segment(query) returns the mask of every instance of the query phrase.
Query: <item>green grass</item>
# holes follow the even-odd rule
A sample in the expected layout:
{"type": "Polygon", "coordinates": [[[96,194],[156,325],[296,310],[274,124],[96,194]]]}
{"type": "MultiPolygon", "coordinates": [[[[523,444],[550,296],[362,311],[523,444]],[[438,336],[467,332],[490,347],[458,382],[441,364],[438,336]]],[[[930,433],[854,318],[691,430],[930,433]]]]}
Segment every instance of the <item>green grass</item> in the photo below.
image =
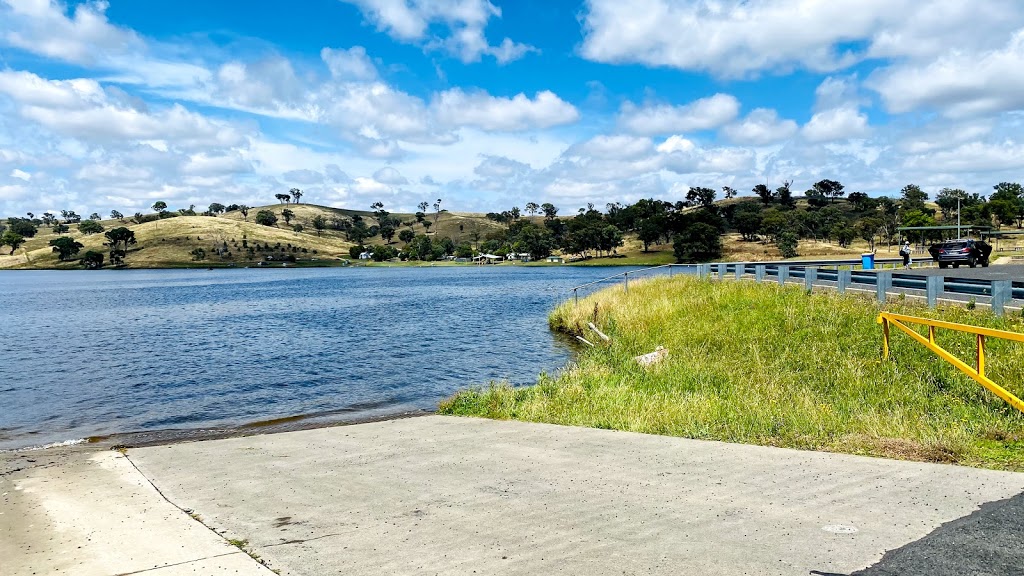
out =
{"type": "MultiPolygon", "coordinates": [[[[551,329],[598,340],[585,325],[592,320],[613,339],[611,345],[581,351],[575,363],[558,375],[542,375],[535,386],[516,389],[505,385],[462,391],[441,404],[440,413],[574,425],[694,438],[1024,470],[1024,416],[902,333],[894,330],[892,362],[880,360],[881,330],[875,321],[879,308],[871,299],[825,293],[807,295],[802,288],[743,282],[715,282],[680,276],[631,283],[628,295],[618,286],[560,306],[550,314],[551,329]],[[640,368],[632,358],[662,345],[671,353],[666,361],[651,369],[640,368]]],[[[987,373],[1018,396],[1024,393],[1024,345],[989,339],[987,373]]],[[[887,310],[1024,332],[1021,316],[997,318],[986,312],[949,308],[932,311],[903,300],[884,306],[887,310]]],[[[939,330],[938,341],[965,360],[974,357],[973,337],[939,330]]]]}

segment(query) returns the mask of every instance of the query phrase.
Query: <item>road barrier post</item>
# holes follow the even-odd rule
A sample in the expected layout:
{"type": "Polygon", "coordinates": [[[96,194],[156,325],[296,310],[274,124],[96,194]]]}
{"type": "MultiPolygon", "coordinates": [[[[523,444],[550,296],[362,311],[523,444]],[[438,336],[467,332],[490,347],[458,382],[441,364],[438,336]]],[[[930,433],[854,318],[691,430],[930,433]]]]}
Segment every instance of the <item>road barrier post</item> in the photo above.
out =
{"type": "Polygon", "coordinates": [[[787,265],[779,265],[778,268],[778,281],[780,285],[784,285],[789,279],[790,275],[790,267],[787,265]]]}
{"type": "Polygon", "coordinates": [[[876,292],[877,300],[881,303],[885,303],[888,290],[892,288],[892,271],[880,271],[876,273],[876,292]]]}
{"type": "Polygon", "coordinates": [[[735,266],[735,279],[738,280],[742,279],[743,274],[744,276],[746,265],[738,263],[735,266]]]}
{"type": "Polygon", "coordinates": [[[805,267],[805,273],[804,277],[805,285],[805,289],[808,291],[812,291],[815,284],[817,280],[817,268],[811,267],[805,267]]]}
{"type": "Polygon", "coordinates": [[[991,283],[991,310],[998,316],[1002,316],[1005,311],[1004,307],[1012,298],[1012,280],[993,280],[991,283]]]}
{"type": "Polygon", "coordinates": [[[719,263],[717,266],[718,270],[718,280],[724,280],[727,272],[727,264],[723,263],[719,263]]]}
{"type": "Polygon", "coordinates": [[[837,289],[840,294],[843,294],[852,281],[852,270],[838,270],[837,275],[837,289]]]}
{"type": "Polygon", "coordinates": [[[701,278],[709,278],[711,275],[711,264],[699,264],[699,273],[701,278]]]}
{"type": "Polygon", "coordinates": [[[944,291],[944,286],[945,278],[942,276],[928,276],[926,279],[926,292],[927,306],[934,309],[937,305],[938,296],[944,291]]]}
{"type": "Polygon", "coordinates": [[[755,281],[759,282],[763,281],[764,277],[765,277],[766,267],[765,265],[755,265],[755,281]]]}

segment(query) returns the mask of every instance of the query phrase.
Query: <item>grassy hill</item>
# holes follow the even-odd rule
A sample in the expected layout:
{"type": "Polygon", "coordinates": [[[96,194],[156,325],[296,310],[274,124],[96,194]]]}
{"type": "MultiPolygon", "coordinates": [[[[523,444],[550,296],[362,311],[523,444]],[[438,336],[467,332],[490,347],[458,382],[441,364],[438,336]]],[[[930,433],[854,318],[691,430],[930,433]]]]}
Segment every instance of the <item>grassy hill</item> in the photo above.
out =
{"type": "MultiPolygon", "coordinates": [[[[179,216],[139,224],[127,219],[123,221],[109,219],[100,221],[105,230],[123,226],[135,232],[137,244],[128,251],[125,262],[129,268],[143,268],[227,266],[247,266],[263,260],[268,255],[276,259],[292,254],[303,264],[327,264],[349,258],[349,249],[353,244],[347,241],[343,232],[330,228],[336,220],[348,220],[355,214],[372,221],[372,213],[326,207],[308,204],[255,207],[250,210],[247,219],[237,211],[215,217],[203,216],[179,216]],[[269,210],[278,217],[276,226],[262,226],[253,221],[259,210],[269,210]],[[318,235],[312,222],[318,214],[328,220],[328,227],[318,235]],[[295,214],[290,225],[285,223],[282,213],[286,207],[295,214]],[[197,250],[205,251],[205,259],[199,259],[192,253],[197,250]],[[296,233],[291,227],[300,223],[304,229],[296,233]],[[248,248],[260,247],[250,256],[248,248]]],[[[0,269],[51,268],[81,268],[77,261],[60,262],[48,243],[59,236],[41,225],[36,236],[30,239],[12,255],[7,255],[8,248],[0,249],[0,269]]],[[[503,226],[478,214],[442,212],[430,235],[440,237],[448,236],[457,241],[471,241],[478,233],[480,238],[503,226]]],[[[90,250],[106,253],[104,234],[85,235],[79,232],[77,224],[72,224],[67,235],[84,245],[78,256],[90,250]]],[[[415,216],[411,214],[393,214],[405,222],[415,223],[415,216]]],[[[426,232],[423,224],[414,224],[410,227],[418,234],[426,232]]],[[[380,236],[367,240],[367,244],[384,243],[380,236]]]]}
{"type": "MultiPolygon", "coordinates": [[[[123,225],[134,231],[138,242],[129,252],[125,261],[129,268],[248,266],[272,256],[275,261],[290,255],[294,255],[300,265],[335,265],[348,258],[352,243],[346,240],[344,231],[334,229],[338,223],[359,215],[371,225],[374,221],[372,212],[333,208],[309,204],[276,205],[251,208],[246,219],[238,210],[218,216],[182,216],[138,224],[131,221],[105,220],[101,222],[105,230],[123,225]],[[261,210],[268,210],[277,216],[278,224],[269,227],[255,224],[255,215],[261,210]],[[316,216],[323,216],[329,226],[318,235],[312,223],[316,216]],[[290,224],[285,223],[282,213],[287,208],[294,213],[290,224]],[[196,259],[195,250],[205,251],[205,258],[196,259]],[[301,233],[291,229],[296,224],[302,224],[301,233]]],[[[456,243],[475,243],[506,226],[477,213],[443,212],[428,234],[435,238],[451,237],[456,243]]],[[[9,257],[6,247],[0,250],[0,268],[79,268],[78,262],[60,262],[48,243],[57,236],[47,227],[40,227],[38,234],[9,257]]],[[[596,258],[579,263],[585,265],[657,265],[675,262],[671,244],[652,245],[646,253],[634,234],[627,234],[615,257],[596,258]]],[[[782,259],[781,252],[772,242],[745,241],[736,232],[723,235],[724,261],[760,261],[782,259]]],[[[858,239],[846,248],[832,242],[800,239],[797,258],[855,258],[870,248],[865,240],[858,239]]],[[[83,235],[76,225],[70,225],[70,236],[84,245],[79,256],[91,249],[106,253],[103,234],[83,235]]],[[[400,229],[411,228],[417,235],[427,232],[423,224],[416,223],[414,214],[394,213],[404,224],[400,229]]],[[[750,197],[717,201],[723,210],[742,202],[758,202],[750,197]]],[[[856,216],[850,203],[840,198],[834,205],[852,218],[856,216]]],[[[896,247],[878,246],[879,255],[896,256],[896,247]]],[[[382,244],[380,236],[366,240],[366,244],[382,244]]],[[[1001,247],[1017,246],[1021,241],[1003,241],[1001,247]]],[[[796,208],[805,208],[806,201],[798,198],[796,208]]],[[[401,247],[396,235],[393,245],[401,247]]],[[[539,222],[543,217],[528,217],[539,222]]],[[[427,217],[433,223],[433,213],[427,217]]]]}

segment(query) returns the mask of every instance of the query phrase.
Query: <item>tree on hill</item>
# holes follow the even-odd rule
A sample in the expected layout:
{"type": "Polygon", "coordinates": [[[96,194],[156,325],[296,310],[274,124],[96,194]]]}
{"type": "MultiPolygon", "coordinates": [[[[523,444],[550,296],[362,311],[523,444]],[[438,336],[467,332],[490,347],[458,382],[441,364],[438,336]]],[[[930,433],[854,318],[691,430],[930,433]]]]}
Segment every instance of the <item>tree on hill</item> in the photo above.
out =
{"type": "Polygon", "coordinates": [[[430,206],[428,202],[424,201],[423,201],[418,204],[418,206],[419,212],[424,213],[425,215],[425,213],[430,206]]]}
{"type": "Polygon", "coordinates": [[[783,182],[783,184],[776,189],[776,196],[782,205],[788,207],[792,207],[795,203],[792,194],[791,186],[792,182],[787,180],[783,182]]]}
{"type": "Polygon", "coordinates": [[[655,243],[662,237],[663,223],[659,216],[643,219],[637,228],[637,236],[644,246],[643,251],[648,253],[650,244],[655,243]]]}
{"type": "Polygon", "coordinates": [[[401,241],[407,246],[415,237],[415,233],[410,229],[403,229],[398,235],[400,241],[401,241]]]}
{"type": "Polygon", "coordinates": [[[843,185],[837,181],[826,179],[824,179],[817,182],[812,186],[814,190],[823,197],[828,198],[831,204],[835,198],[841,197],[845,194],[843,185]]]}
{"type": "Polygon", "coordinates": [[[793,258],[799,255],[798,253],[799,235],[792,230],[786,230],[780,233],[776,241],[776,245],[784,258],[793,258]]]}
{"type": "Polygon", "coordinates": [[[282,211],[282,216],[286,223],[286,225],[290,225],[291,220],[295,215],[293,211],[287,208],[282,211]]]}
{"type": "Polygon", "coordinates": [[[433,224],[428,220],[424,220],[422,223],[424,227],[426,232],[429,233],[430,228],[433,224]]]}
{"type": "Polygon", "coordinates": [[[770,204],[775,196],[774,192],[764,184],[757,184],[752,188],[752,192],[759,197],[764,204],[770,204]]]}
{"type": "Polygon", "coordinates": [[[875,238],[882,227],[882,222],[880,218],[870,217],[861,220],[857,225],[857,232],[860,237],[869,243],[870,252],[875,250],[875,238]]]}
{"type": "Polygon", "coordinates": [[[53,232],[59,235],[67,233],[69,231],[69,227],[65,224],[61,223],[56,223],[52,228],[53,232]]]}
{"type": "Polygon", "coordinates": [[[244,205],[239,205],[238,210],[242,213],[244,220],[248,221],[247,220],[247,218],[250,208],[249,206],[242,204],[244,205]]]}
{"type": "Polygon", "coordinates": [[[296,188],[290,189],[290,194],[295,203],[299,204],[300,199],[304,193],[300,189],[296,188]]]}
{"type": "Polygon", "coordinates": [[[903,213],[914,211],[919,211],[927,214],[929,211],[924,203],[928,200],[928,194],[922,191],[920,187],[914,184],[909,184],[901,190],[901,200],[899,204],[899,210],[903,213]]]}
{"type": "Polygon", "coordinates": [[[686,195],[686,199],[689,204],[695,206],[711,206],[714,202],[717,194],[714,189],[703,187],[691,187],[686,195]]]}
{"type": "Polygon", "coordinates": [[[215,214],[220,214],[226,212],[226,208],[223,204],[214,202],[210,204],[208,208],[208,212],[215,214]]]}
{"type": "Polygon", "coordinates": [[[104,228],[98,221],[90,219],[82,222],[78,226],[80,232],[87,235],[104,232],[104,228]]]}
{"type": "Polygon", "coordinates": [[[537,203],[533,202],[528,202],[525,206],[526,212],[532,216],[536,215],[540,209],[540,207],[537,203]]]}
{"type": "Polygon", "coordinates": [[[276,194],[275,197],[280,203],[285,204],[289,203],[291,199],[291,196],[287,194],[276,194]]]}
{"type": "Polygon", "coordinates": [[[396,229],[393,225],[392,220],[385,218],[383,223],[379,224],[378,228],[378,232],[386,244],[391,244],[396,232],[396,229]]]}
{"type": "Polygon", "coordinates": [[[757,234],[761,228],[762,222],[761,209],[758,204],[751,202],[746,202],[739,205],[735,211],[733,217],[733,225],[740,234],[743,240],[749,241],[753,241],[757,239],[757,234]]]}
{"type": "Polygon", "coordinates": [[[991,211],[1001,224],[1009,225],[1015,223],[1019,229],[1024,219],[1024,187],[1017,183],[1004,182],[994,186],[995,192],[990,196],[991,211]]]}
{"type": "Polygon", "coordinates": [[[875,203],[868,195],[862,192],[852,192],[846,197],[856,211],[865,211],[874,208],[875,203]]]}
{"type": "Polygon", "coordinates": [[[738,193],[736,189],[729,186],[723,186],[722,189],[723,195],[725,199],[730,199],[736,197],[738,193]]]}
{"type": "Polygon", "coordinates": [[[76,241],[70,237],[61,237],[49,241],[49,245],[52,246],[52,251],[59,254],[58,255],[59,260],[64,261],[69,259],[78,253],[79,251],[84,245],[76,241]]]}
{"type": "Polygon", "coordinates": [[[50,226],[56,223],[56,218],[53,214],[49,212],[45,212],[41,217],[42,222],[46,226],[50,226]]]}
{"type": "Polygon", "coordinates": [[[441,211],[442,199],[438,198],[436,202],[432,205],[435,211],[434,220],[434,224],[436,225],[439,219],[441,211]]]}
{"type": "Polygon", "coordinates": [[[673,252],[678,262],[703,262],[720,258],[723,250],[720,234],[716,228],[703,222],[695,222],[685,228],[673,238],[673,252]]]}
{"type": "Polygon", "coordinates": [[[326,219],[322,214],[318,214],[314,216],[311,222],[314,228],[317,232],[317,235],[319,238],[322,232],[326,227],[327,223],[326,219]]]}
{"type": "Polygon", "coordinates": [[[134,232],[125,227],[118,227],[106,232],[105,235],[107,239],[106,245],[110,248],[109,258],[111,263],[116,266],[122,264],[127,253],[128,247],[137,243],[134,232]]]}
{"type": "Polygon", "coordinates": [[[31,238],[35,236],[37,232],[36,226],[29,220],[21,218],[12,217],[8,219],[8,227],[9,231],[13,232],[25,238],[31,238]]]}
{"type": "Polygon", "coordinates": [[[98,221],[102,219],[98,212],[94,212],[89,216],[89,220],[93,220],[98,221]]]}
{"type": "Polygon", "coordinates": [[[274,213],[268,210],[260,210],[255,217],[255,222],[262,225],[267,226],[272,226],[276,225],[278,219],[274,213]]]}
{"type": "Polygon", "coordinates": [[[541,209],[546,219],[554,219],[557,215],[559,209],[550,203],[545,203],[541,205],[541,209]]]}
{"type": "Polygon", "coordinates": [[[157,201],[151,207],[154,212],[161,214],[165,212],[167,208],[166,202],[161,201],[157,201]]]}
{"type": "Polygon", "coordinates": [[[110,217],[111,219],[115,219],[121,221],[123,221],[124,217],[123,214],[116,210],[112,210],[110,213],[110,217]]]}
{"type": "Polygon", "coordinates": [[[10,246],[10,250],[9,254],[13,255],[17,248],[23,244],[25,240],[23,236],[11,230],[6,230],[0,237],[0,246],[10,246]]]}
{"type": "Polygon", "coordinates": [[[81,264],[87,269],[92,270],[100,269],[103,265],[104,259],[104,255],[100,252],[90,250],[86,252],[81,260],[81,264]]]}

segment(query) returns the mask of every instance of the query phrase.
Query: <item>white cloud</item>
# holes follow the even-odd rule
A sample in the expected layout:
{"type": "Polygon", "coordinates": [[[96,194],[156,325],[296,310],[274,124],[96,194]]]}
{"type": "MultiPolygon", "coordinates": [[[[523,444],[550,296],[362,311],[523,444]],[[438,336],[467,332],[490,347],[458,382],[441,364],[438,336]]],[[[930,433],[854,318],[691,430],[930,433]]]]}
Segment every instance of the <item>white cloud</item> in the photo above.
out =
{"type": "Polygon", "coordinates": [[[566,152],[566,156],[585,156],[606,159],[634,159],[650,155],[654,148],[652,140],[646,137],[637,137],[626,135],[598,135],[580,144],[575,145],[566,152]]]}
{"type": "MultiPolygon", "coordinates": [[[[308,169],[300,169],[296,170],[291,170],[283,173],[282,177],[285,181],[297,184],[306,185],[321,184],[324,180],[324,175],[317,171],[308,169]]],[[[338,167],[334,166],[335,170],[338,167]]]]}
{"type": "Polygon", "coordinates": [[[359,45],[348,49],[333,49],[325,47],[321,51],[321,58],[327,65],[334,79],[355,80],[372,80],[377,78],[377,69],[368,56],[364,48],[359,45]]]}
{"type": "Polygon", "coordinates": [[[941,151],[931,154],[906,157],[904,165],[908,170],[923,171],[933,171],[947,173],[956,173],[965,172],[1019,170],[1024,167],[1024,142],[1008,139],[998,142],[984,142],[976,141],[961,145],[949,150],[941,151]]]}
{"type": "Polygon", "coordinates": [[[870,131],[867,116],[859,110],[859,100],[855,78],[827,77],[816,89],[815,113],[802,130],[803,137],[808,141],[814,143],[828,142],[845,139],[866,137],[870,131]]]}
{"type": "Polygon", "coordinates": [[[19,169],[13,169],[10,174],[10,177],[20,179],[27,182],[31,179],[31,175],[29,173],[19,169]]]}
{"type": "Polygon", "coordinates": [[[808,123],[803,127],[802,134],[809,142],[824,142],[852,138],[862,138],[869,134],[868,117],[855,108],[856,107],[843,107],[830,109],[814,114],[808,123]]]}
{"type": "Polygon", "coordinates": [[[408,179],[403,176],[399,171],[392,167],[386,166],[376,171],[373,175],[373,179],[380,183],[392,186],[398,186],[405,185],[409,183],[408,179]]]}
{"type": "Polygon", "coordinates": [[[953,119],[1024,108],[1024,47],[1024,28],[1015,33],[1005,45],[989,51],[971,51],[951,46],[946,53],[933,61],[900,63],[878,71],[869,78],[868,85],[880,94],[888,110],[899,113],[925,108],[938,109],[953,119]]]}
{"type": "Polygon", "coordinates": [[[67,6],[56,0],[3,0],[3,5],[0,9],[0,24],[3,40],[8,44],[36,54],[79,64],[89,64],[95,62],[96,58],[107,53],[126,53],[141,47],[142,40],[132,31],[111,25],[104,14],[108,3],[100,1],[79,3],[68,18],[67,6]]]}
{"type": "Polygon", "coordinates": [[[432,102],[431,107],[441,125],[450,127],[471,126],[490,131],[517,131],[549,127],[576,122],[579,117],[579,112],[574,106],[564,101],[550,91],[540,91],[532,99],[521,93],[511,98],[492,96],[484,92],[467,93],[457,87],[438,94],[432,102]]]}
{"type": "Polygon", "coordinates": [[[427,49],[442,49],[468,63],[478,61],[482,55],[491,55],[501,64],[520,58],[537,48],[505,39],[497,46],[490,46],[483,32],[491,17],[501,17],[501,10],[488,0],[341,0],[358,6],[366,18],[380,30],[403,42],[424,43],[427,49]],[[447,36],[431,36],[434,24],[447,28],[447,36]]]}
{"type": "Polygon", "coordinates": [[[136,109],[114,101],[94,80],[53,81],[43,79],[31,73],[0,71],[0,94],[5,94],[19,104],[18,112],[24,118],[35,122],[57,133],[88,141],[109,141],[113,139],[147,140],[152,139],[171,140],[183,146],[228,145],[240,141],[240,134],[227,124],[216,122],[177,105],[154,111],[136,109]]]}
{"type": "Polygon", "coordinates": [[[703,98],[682,106],[675,106],[662,104],[639,107],[630,102],[625,103],[620,112],[618,123],[624,129],[634,134],[653,135],[706,130],[716,128],[731,121],[738,116],[740,105],[735,97],[725,94],[716,94],[707,98],[703,98]]]}
{"type": "Polygon", "coordinates": [[[796,0],[764,0],[755,3],[742,0],[587,0],[583,22],[585,38],[581,50],[582,56],[598,62],[633,63],[709,72],[722,76],[744,76],[763,71],[781,71],[798,67],[820,72],[840,69],[869,58],[930,57],[952,45],[964,48],[989,45],[992,34],[1007,30],[1024,19],[1024,5],[1013,0],[843,0],[818,1],[796,0]]]}
{"type": "Polygon", "coordinates": [[[677,135],[667,139],[655,148],[661,155],[660,162],[661,166],[670,171],[680,174],[707,173],[727,173],[744,172],[753,168],[755,155],[751,151],[743,148],[715,147],[707,148],[701,147],[692,141],[677,135]]]}
{"type": "Polygon", "coordinates": [[[795,121],[787,119],[780,119],[776,110],[760,108],[752,111],[742,120],[728,125],[722,128],[723,134],[731,143],[760,146],[772,144],[789,139],[799,130],[795,121]]]}

